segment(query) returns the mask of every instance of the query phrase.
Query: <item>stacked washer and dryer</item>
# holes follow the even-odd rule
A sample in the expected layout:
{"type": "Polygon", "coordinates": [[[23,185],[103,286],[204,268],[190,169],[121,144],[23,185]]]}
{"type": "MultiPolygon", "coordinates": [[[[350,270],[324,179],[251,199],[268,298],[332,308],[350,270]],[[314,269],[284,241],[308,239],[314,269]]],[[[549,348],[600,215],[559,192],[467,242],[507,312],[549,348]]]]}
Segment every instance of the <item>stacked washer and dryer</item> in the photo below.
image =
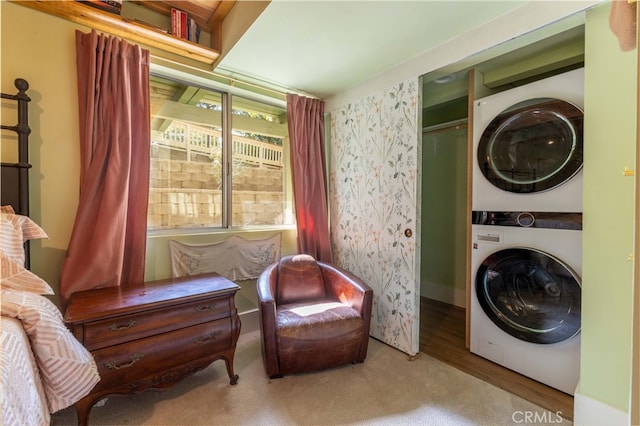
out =
{"type": "Polygon", "coordinates": [[[473,133],[475,159],[473,167],[472,206],[470,341],[472,352],[510,369],[569,394],[573,395],[579,378],[581,313],[583,109],[584,69],[577,69],[474,101],[473,133]]]}

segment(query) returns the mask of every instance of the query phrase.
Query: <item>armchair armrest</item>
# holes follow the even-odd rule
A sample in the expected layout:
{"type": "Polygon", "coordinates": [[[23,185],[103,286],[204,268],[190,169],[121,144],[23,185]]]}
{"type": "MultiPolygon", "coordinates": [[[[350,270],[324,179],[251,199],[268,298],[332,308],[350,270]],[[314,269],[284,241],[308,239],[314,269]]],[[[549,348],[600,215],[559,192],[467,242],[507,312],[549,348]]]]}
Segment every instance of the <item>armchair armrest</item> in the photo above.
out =
{"type": "MultiPolygon", "coordinates": [[[[363,319],[365,333],[369,333],[371,322],[371,318],[373,299],[373,290],[359,278],[352,274],[336,266],[321,262],[318,262],[322,273],[325,284],[325,289],[328,297],[333,297],[341,302],[346,303],[359,312],[363,319]]],[[[368,338],[363,341],[360,349],[359,360],[361,363],[366,358],[368,343],[368,338]]]]}
{"type": "Polygon", "coordinates": [[[364,316],[367,312],[367,307],[369,314],[372,300],[373,290],[359,278],[348,272],[336,266],[321,262],[318,262],[323,276],[327,296],[348,304],[364,316]]]}
{"type": "Polygon", "coordinates": [[[271,302],[275,303],[275,291],[277,279],[277,268],[278,264],[275,263],[270,265],[262,272],[258,278],[257,282],[257,286],[258,298],[260,302],[271,302]]]}
{"type": "Polygon", "coordinates": [[[278,272],[277,263],[267,267],[260,275],[257,282],[257,291],[260,315],[260,325],[263,338],[262,345],[263,358],[266,372],[270,376],[277,376],[279,373],[277,341],[276,336],[276,313],[275,290],[278,272]]]}

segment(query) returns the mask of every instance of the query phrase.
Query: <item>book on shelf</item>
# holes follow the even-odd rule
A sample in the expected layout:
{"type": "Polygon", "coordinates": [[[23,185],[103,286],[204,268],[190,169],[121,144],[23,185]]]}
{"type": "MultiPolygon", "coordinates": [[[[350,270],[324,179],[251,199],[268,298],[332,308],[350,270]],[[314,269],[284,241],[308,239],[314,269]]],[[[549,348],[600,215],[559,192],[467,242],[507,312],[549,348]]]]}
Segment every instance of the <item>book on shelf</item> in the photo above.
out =
{"type": "Polygon", "coordinates": [[[195,20],[192,18],[188,18],[188,37],[187,37],[189,41],[198,42],[199,42],[200,34],[200,28],[197,24],[195,20]]]}
{"type": "Polygon", "coordinates": [[[171,34],[175,36],[179,37],[179,26],[180,20],[179,15],[180,11],[177,9],[173,8],[171,10],[171,34]]]}
{"type": "Polygon", "coordinates": [[[180,30],[179,37],[183,39],[187,39],[187,26],[188,20],[187,13],[181,11],[180,16],[180,30]]]}
{"type": "Polygon", "coordinates": [[[198,43],[200,35],[200,28],[193,18],[189,17],[187,13],[176,8],[171,8],[171,32],[174,36],[198,43]]]}

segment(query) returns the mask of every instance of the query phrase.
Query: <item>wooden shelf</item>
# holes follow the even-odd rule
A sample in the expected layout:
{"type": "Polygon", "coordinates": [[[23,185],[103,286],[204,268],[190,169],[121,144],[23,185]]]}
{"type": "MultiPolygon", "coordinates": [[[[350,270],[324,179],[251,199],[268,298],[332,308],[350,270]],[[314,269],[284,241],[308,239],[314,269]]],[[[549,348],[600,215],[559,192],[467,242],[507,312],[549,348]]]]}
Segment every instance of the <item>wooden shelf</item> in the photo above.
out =
{"type": "Polygon", "coordinates": [[[129,20],[118,15],[106,12],[90,6],[74,1],[60,1],[50,0],[26,1],[12,0],[17,4],[57,16],[82,25],[135,42],[139,43],[212,66],[221,53],[199,44],[173,36],[151,26],[129,20]]]}

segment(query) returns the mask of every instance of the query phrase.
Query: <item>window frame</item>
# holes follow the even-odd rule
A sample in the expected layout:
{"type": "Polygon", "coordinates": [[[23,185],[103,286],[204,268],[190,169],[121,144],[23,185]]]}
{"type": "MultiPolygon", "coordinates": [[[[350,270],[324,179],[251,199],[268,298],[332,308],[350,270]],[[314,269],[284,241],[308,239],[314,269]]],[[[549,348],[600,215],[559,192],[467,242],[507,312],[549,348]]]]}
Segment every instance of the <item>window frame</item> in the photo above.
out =
{"type": "Polygon", "coordinates": [[[291,223],[284,224],[236,225],[232,224],[232,161],[233,157],[232,148],[232,135],[233,127],[232,108],[234,95],[247,100],[286,110],[286,101],[274,98],[258,93],[223,84],[195,73],[189,73],[160,65],[151,63],[150,70],[151,76],[189,85],[193,87],[218,93],[221,97],[222,109],[221,117],[223,138],[222,161],[222,218],[220,226],[208,226],[192,228],[181,228],[147,229],[147,237],[175,235],[219,234],[242,231],[262,231],[296,229],[290,167],[286,167],[289,163],[289,143],[283,141],[283,148],[284,180],[283,184],[284,204],[284,210],[290,210],[291,223]]]}

